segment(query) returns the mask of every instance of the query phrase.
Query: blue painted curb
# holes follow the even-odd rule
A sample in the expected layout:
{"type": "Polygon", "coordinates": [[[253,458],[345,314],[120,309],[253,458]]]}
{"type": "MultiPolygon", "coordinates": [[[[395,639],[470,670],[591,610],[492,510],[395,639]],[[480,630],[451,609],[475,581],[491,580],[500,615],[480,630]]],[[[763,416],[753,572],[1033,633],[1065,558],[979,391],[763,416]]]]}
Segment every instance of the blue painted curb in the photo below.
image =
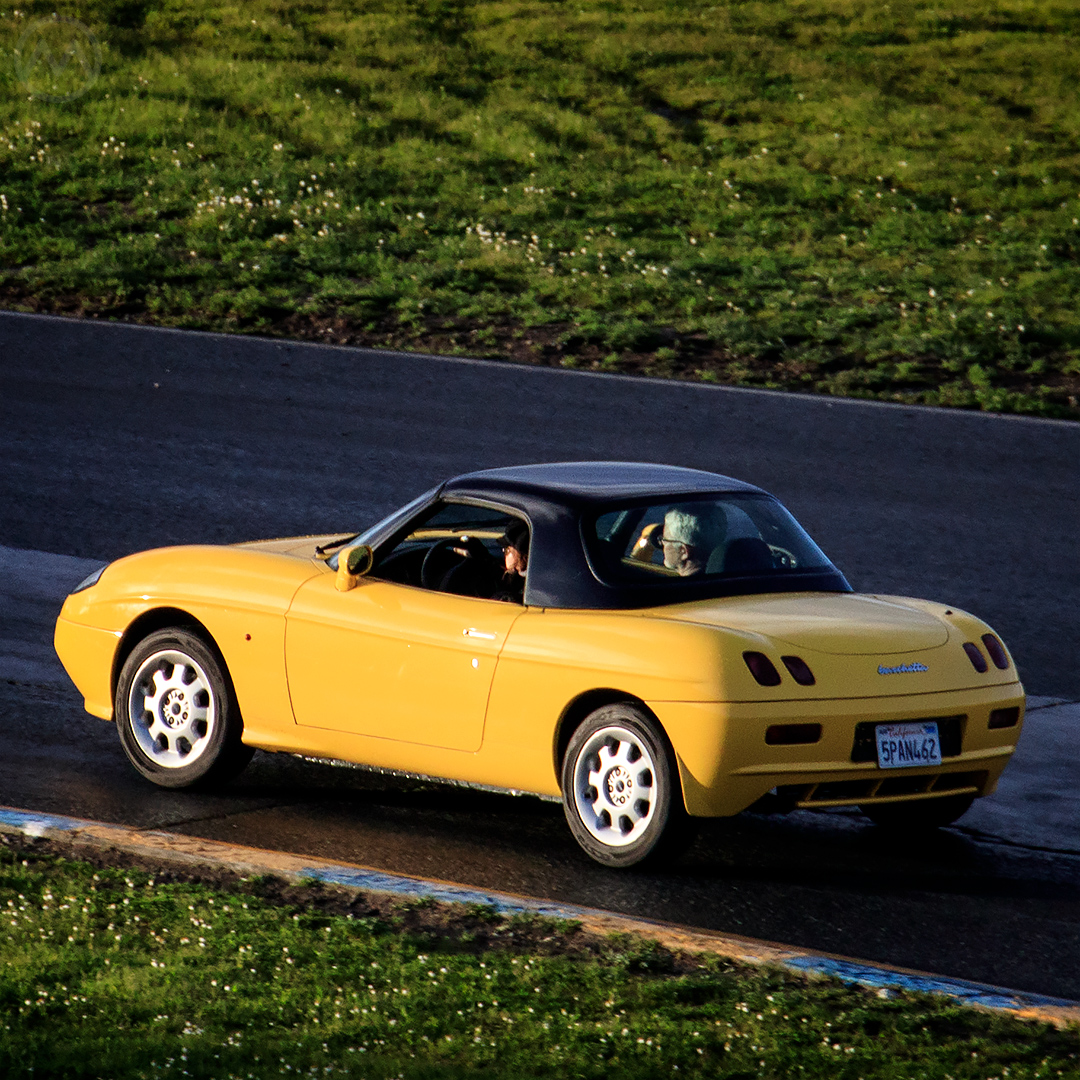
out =
{"type": "Polygon", "coordinates": [[[10,825],[26,835],[33,836],[44,836],[50,830],[66,832],[75,830],[99,823],[56,815],[44,814],[0,808],[0,823],[10,825]]]}
{"type": "Polygon", "coordinates": [[[967,1004],[998,1010],[1018,1011],[1028,1009],[1054,1008],[1058,1009],[1075,1008],[1080,1004],[1073,1001],[940,976],[902,972],[870,964],[818,956],[808,955],[787,959],[783,962],[786,967],[796,970],[831,976],[847,983],[869,987],[948,996],[967,1004]]]}
{"type": "MultiPolygon", "coordinates": [[[[790,954],[777,962],[782,966],[800,972],[834,977],[846,983],[869,987],[949,996],[967,1004],[1012,1011],[1030,1008],[1077,1008],[1078,1002],[941,976],[898,971],[883,965],[833,958],[800,950],[795,947],[783,947],[790,954]]],[[[565,920],[578,920],[599,915],[618,918],[618,914],[597,909],[522,898],[373,871],[355,870],[344,866],[339,869],[322,867],[305,868],[302,875],[330,884],[415,898],[429,898],[451,903],[482,904],[501,914],[533,914],[565,920]]],[[[634,924],[646,923],[662,929],[666,924],[634,916],[634,924]]]]}
{"type": "Polygon", "coordinates": [[[57,815],[0,807],[0,828],[34,837],[66,834],[87,842],[158,856],[163,860],[226,866],[241,873],[277,873],[295,881],[312,880],[359,890],[449,903],[482,905],[504,915],[527,914],[583,922],[589,928],[609,932],[646,933],[678,950],[691,937],[697,948],[706,949],[710,939],[715,940],[717,952],[750,962],[775,964],[794,972],[835,978],[845,983],[880,990],[943,995],[970,1006],[1033,1015],[1050,1010],[1075,1023],[1080,1016],[1080,1002],[948,977],[822,954],[803,949],[705,931],[595,909],[483,890],[323,860],[314,861],[300,856],[260,850],[154,830],[144,830],[57,815]]]}

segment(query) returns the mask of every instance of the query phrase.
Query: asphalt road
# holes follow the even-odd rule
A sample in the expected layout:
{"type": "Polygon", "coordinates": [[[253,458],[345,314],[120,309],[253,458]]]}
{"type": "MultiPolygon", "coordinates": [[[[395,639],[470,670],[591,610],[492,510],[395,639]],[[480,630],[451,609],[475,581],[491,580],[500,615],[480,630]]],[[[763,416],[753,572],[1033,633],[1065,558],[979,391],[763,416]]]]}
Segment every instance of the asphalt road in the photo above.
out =
{"type": "Polygon", "coordinates": [[[859,591],[920,595],[974,611],[994,625],[1010,645],[1029,691],[1080,699],[1080,558],[1080,425],[577,373],[499,363],[472,362],[0,313],[0,545],[106,559],[166,543],[234,541],[359,527],[449,475],[482,467],[538,461],[594,459],[645,460],[709,469],[753,482],[779,495],[859,591]]]}
{"type": "MultiPolygon", "coordinates": [[[[162,543],[229,540],[358,527],[448,474],[495,464],[597,457],[662,461],[719,470],[759,484],[779,494],[859,589],[922,594],[973,610],[990,620],[1013,647],[1030,692],[1079,698],[1076,534],[1080,426],[582,375],[573,373],[0,314],[0,545],[101,560],[162,543]]],[[[739,818],[707,824],[690,853],[667,874],[612,873],[589,863],[571,843],[557,805],[396,781],[261,753],[240,780],[216,796],[163,792],[140,781],[123,759],[112,728],[83,714],[76,693],[44,670],[54,591],[85,568],[73,559],[42,560],[38,593],[0,596],[0,783],[0,803],[292,850],[724,930],[1080,999],[1080,859],[1065,816],[1061,843],[1031,841],[998,828],[948,830],[932,841],[893,849],[854,813],[739,818]]],[[[1045,710],[1049,745],[1069,749],[1077,724],[1045,710]]],[[[1038,769],[1024,780],[1034,815],[1039,806],[1038,769]]]]}

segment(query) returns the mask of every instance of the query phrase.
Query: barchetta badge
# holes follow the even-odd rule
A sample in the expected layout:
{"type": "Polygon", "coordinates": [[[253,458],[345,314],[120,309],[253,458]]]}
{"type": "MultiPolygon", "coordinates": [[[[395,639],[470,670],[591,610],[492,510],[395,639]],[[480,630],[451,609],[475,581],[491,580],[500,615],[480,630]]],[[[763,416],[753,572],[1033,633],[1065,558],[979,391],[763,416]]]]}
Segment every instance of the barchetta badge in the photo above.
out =
{"type": "Polygon", "coordinates": [[[883,675],[924,672],[928,670],[927,666],[918,662],[890,667],[879,665],[878,669],[878,674],[883,675]]]}

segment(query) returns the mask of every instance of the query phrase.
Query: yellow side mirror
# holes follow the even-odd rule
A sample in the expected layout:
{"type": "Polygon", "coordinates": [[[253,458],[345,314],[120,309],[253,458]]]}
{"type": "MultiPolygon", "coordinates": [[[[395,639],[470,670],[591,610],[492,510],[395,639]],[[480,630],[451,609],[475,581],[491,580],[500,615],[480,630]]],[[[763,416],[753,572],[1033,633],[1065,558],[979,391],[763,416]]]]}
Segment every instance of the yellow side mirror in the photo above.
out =
{"type": "Polygon", "coordinates": [[[373,550],[369,545],[361,544],[343,550],[339,556],[335,585],[338,591],[349,591],[357,585],[360,577],[366,575],[372,568],[374,560],[373,550]]]}

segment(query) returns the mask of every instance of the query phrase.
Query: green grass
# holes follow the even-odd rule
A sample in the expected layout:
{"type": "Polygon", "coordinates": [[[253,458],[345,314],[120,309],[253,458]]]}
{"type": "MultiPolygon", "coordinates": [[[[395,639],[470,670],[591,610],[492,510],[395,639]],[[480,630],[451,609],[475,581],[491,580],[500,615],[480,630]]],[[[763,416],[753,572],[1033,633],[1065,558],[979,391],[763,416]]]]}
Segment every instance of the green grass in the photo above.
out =
{"type": "MultiPolygon", "coordinates": [[[[502,357],[576,367],[1078,418],[1080,387],[1080,7],[1065,0],[899,0],[887,6],[870,0],[504,0],[480,4],[461,0],[244,0],[76,0],[64,10],[91,27],[102,45],[101,75],[83,95],[59,104],[34,95],[15,64],[0,67],[0,302],[16,308],[502,357]]],[[[0,48],[13,49],[29,24],[54,6],[34,0],[0,15],[0,48]]]]}
{"type": "Polygon", "coordinates": [[[767,970],[740,967],[714,958],[690,962],[628,937],[586,942],[571,924],[450,911],[446,905],[411,905],[359,917],[320,913],[318,889],[300,905],[259,899],[260,881],[227,892],[139,872],[104,869],[1,847],[0,860],[0,1074],[7,1080],[35,1077],[230,1077],[333,1076],[380,1077],[650,1077],[661,1076],[1029,1080],[1080,1076],[1078,1033],[968,1010],[940,997],[889,997],[767,970]],[[447,931],[466,925],[482,927],[482,935],[447,931]]]}

